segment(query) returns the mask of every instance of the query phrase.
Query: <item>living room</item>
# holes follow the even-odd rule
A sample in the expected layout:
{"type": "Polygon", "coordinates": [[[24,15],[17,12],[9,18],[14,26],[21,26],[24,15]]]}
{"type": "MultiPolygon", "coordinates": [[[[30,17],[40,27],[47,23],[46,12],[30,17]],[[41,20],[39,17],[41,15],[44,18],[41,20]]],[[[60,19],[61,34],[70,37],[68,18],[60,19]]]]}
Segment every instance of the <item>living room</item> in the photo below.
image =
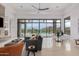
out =
{"type": "MultiPolygon", "coordinates": [[[[53,55],[57,56],[64,55],[64,56],[69,55],[67,56],[74,55],[79,55],[78,50],[78,44],[76,44],[75,41],[78,43],[79,33],[78,35],[79,31],[79,3],[0,3],[0,17],[2,18],[3,22],[4,23],[0,25],[4,25],[0,28],[0,47],[3,48],[3,47],[17,43],[19,41],[23,42],[22,43],[21,46],[21,50],[22,50],[18,55],[27,56],[27,52],[23,51],[22,48],[25,49],[26,45],[25,47],[25,41],[24,43],[25,38],[33,36],[31,35],[33,34],[39,35],[43,38],[42,43],[42,48],[41,46],[42,50],[37,52],[36,51],[36,56],[55,56],[53,55]],[[61,31],[65,34],[58,39],[61,41],[62,40],[63,42],[58,42],[57,40],[57,42],[55,41],[59,38],[58,37],[56,36],[58,31],[61,31]],[[68,23],[67,24],[65,20],[67,20],[68,23]],[[67,27],[69,28],[66,28],[67,27]]],[[[6,54],[9,52],[3,54],[2,50],[0,51],[2,55],[10,55],[11,55],[12,54],[6,54]]],[[[12,55],[12,56],[17,55],[16,53],[15,53],[13,54],[12,55]]],[[[12,52],[13,51],[14,51],[17,52],[14,50],[11,50],[12,51],[9,53],[13,53],[12,52]]],[[[20,51],[20,49],[18,46],[17,49],[18,47],[20,51]]],[[[12,47],[14,47],[13,45],[12,47]]],[[[10,48],[8,49],[10,50],[10,48]]]]}

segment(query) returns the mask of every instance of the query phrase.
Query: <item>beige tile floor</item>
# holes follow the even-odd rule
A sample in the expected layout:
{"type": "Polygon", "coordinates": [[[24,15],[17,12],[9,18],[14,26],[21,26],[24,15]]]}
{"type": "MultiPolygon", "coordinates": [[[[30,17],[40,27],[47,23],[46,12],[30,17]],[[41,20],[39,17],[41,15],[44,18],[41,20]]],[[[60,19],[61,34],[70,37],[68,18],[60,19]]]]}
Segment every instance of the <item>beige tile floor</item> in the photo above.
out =
{"type": "MultiPolygon", "coordinates": [[[[52,48],[42,48],[42,50],[37,52],[36,51],[36,56],[79,56],[79,45],[76,45],[74,40],[64,41],[60,43],[55,42],[55,40],[53,40],[52,44],[53,42],[52,48]]],[[[27,54],[25,50],[23,53],[23,56],[26,56],[27,54]]],[[[32,54],[29,55],[32,56],[32,54]]]]}

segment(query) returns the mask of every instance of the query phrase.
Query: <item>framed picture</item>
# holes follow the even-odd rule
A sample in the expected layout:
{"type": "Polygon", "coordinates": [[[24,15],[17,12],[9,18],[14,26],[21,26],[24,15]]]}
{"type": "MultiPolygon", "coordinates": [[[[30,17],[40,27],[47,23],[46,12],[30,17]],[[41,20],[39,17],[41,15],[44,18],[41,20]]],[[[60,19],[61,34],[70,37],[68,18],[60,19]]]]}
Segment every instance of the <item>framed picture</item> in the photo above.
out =
{"type": "Polygon", "coordinates": [[[8,35],[8,30],[5,30],[5,35],[8,35]]]}

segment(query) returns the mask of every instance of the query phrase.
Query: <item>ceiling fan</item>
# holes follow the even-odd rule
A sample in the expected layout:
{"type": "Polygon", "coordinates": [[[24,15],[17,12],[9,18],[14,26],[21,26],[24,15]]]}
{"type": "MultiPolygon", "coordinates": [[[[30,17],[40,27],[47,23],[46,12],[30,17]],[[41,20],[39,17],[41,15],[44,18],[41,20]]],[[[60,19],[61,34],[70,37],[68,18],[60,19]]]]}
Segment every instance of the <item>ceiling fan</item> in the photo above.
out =
{"type": "Polygon", "coordinates": [[[38,10],[39,11],[44,11],[50,9],[48,8],[41,8],[40,2],[38,6],[39,7],[37,7],[33,5],[31,6],[34,8],[38,10]]]}

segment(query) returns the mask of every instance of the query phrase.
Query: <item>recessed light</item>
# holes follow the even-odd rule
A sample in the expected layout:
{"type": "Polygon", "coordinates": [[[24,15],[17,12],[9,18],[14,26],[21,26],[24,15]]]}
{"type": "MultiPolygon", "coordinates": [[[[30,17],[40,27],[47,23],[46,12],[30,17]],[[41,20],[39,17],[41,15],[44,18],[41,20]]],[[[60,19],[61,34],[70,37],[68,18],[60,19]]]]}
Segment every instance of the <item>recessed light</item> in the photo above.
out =
{"type": "Polygon", "coordinates": [[[56,6],[56,8],[59,8],[59,6],[56,6]]]}
{"type": "Polygon", "coordinates": [[[20,8],[23,8],[23,5],[21,5],[20,8]]]}

